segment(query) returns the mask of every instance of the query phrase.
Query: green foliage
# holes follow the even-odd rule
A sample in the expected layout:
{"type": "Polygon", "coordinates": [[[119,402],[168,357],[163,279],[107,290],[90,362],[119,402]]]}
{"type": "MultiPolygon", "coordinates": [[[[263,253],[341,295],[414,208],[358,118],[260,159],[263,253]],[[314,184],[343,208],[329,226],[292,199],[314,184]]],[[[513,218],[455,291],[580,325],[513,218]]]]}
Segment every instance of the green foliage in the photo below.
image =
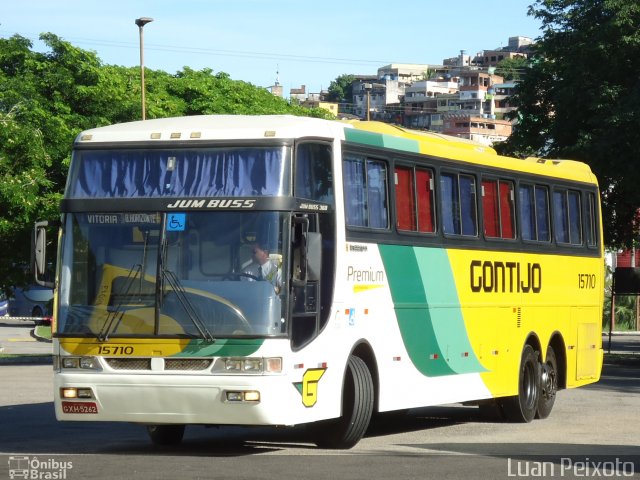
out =
{"type": "Polygon", "coordinates": [[[505,81],[509,81],[520,80],[524,71],[529,63],[528,59],[524,57],[516,57],[514,58],[508,58],[499,62],[496,68],[496,74],[502,76],[505,81]]]}
{"type": "MultiPolygon", "coordinates": [[[[29,282],[22,266],[29,263],[32,227],[35,220],[55,220],[66,179],[72,143],[79,132],[88,128],[140,119],[140,69],[103,64],[94,52],[82,50],[48,32],[40,37],[50,50],[45,53],[33,52],[31,41],[18,35],[0,41],[0,252],[0,289],[29,282]]],[[[262,89],[245,82],[232,80],[227,74],[206,69],[199,71],[186,68],[174,75],[161,71],[145,70],[147,117],[152,118],[202,114],[289,114],[333,118],[329,112],[321,109],[310,110],[294,106],[262,89]]]]}
{"type": "MultiPolygon", "coordinates": [[[[633,295],[617,295],[615,299],[614,312],[614,331],[621,331],[636,330],[640,325],[636,325],[636,318],[638,306],[638,298],[633,295]]],[[[612,297],[611,293],[612,283],[612,270],[607,266],[606,271],[605,288],[605,292],[603,310],[603,330],[608,330],[611,322],[611,303],[612,297]]]]}
{"type": "Polygon", "coordinates": [[[352,84],[355,79],[355,75],[344,74],[339,76],[331,82],[328,88],[328,100],[333,102],[346,103],[352,103],[352,84]]]}
{"type": "Polygon", "coordinates": [[[638,86],[640,73],[640,3],[626,0],[538,0],[530,8],[530,14],[541,20],[544,33],[535,46],[535,58],[527,69],[512,101],[518,108],[517,116],[518,124],[509,140],[499,147],[500,152],[517,155],[535,155],[582,160],[589,164],[599,180],[602,193],[605,240],[609,246],[629,246],[640,234],[636,216],[640,203],[640,172],[637,153],[640,137],[640,90],[638,86]]]}

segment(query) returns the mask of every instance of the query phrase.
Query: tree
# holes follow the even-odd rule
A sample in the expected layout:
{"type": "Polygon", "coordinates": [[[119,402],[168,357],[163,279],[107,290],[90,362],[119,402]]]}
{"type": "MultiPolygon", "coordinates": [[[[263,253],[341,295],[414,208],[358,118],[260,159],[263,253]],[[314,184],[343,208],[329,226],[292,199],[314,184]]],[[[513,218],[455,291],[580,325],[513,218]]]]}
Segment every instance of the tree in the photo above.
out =
{"type": "Polygon", "coordinates": [[[355,75],[344,74],[339,76],[331,82],[328,88],[328,100],[334,102],[351,104],[353,100],[352,85],[355,79],[355,75]]]}
{"type": "Polygon", "coordinates": [[[605,241],[612,246],[630,245],[638,236],[638,225],[634,220],[640,204],[640,168],[637,152],[640,141],[640,61],[640,3],[626,0],[536,0],[528,12],[542,22],[543,34],[534,47],[535,56],[518,86],[512,102],[517,108],[517,124],[511,137],[498,149],[503,153],[522,155],[529,154],[586,161],[599,179],[602,194],[605,241]]]}
{"type": "Polygon", "coordinates": [[[496,69],[496,73],[504,78],[505,81],[520,80],[522,73],[529,63],[527,57],[522,56],[511,58],[506,58],[498,63],[496,69]]]}
{"type": "MultiPolygon", "coordinates": [[[[28,279],[22,266],[29,263],[32,227],[35,220],[55,220],[58,216],[58,206],[64,189],[73,141],[79,132],[88,128],[140,119],[140,84],[139,69],[103,64],[95,53],[78,48],[50,33],[40,36],[49,49],[47,53],[33,52],[31,41],[18,35],[0,41],[0,252],[0,288],[27,283],[28,279]]],[[[324,109],[309,109],[293,106],[263,89],[244,82],[232,80],[227,74],[206,69],[199,71],[185,68],[176,74],[153,70],[146,70],[147,104],[149,118],[215,113],[238,114],[290,114],[329,118],[334,117],[324,109]]]]}

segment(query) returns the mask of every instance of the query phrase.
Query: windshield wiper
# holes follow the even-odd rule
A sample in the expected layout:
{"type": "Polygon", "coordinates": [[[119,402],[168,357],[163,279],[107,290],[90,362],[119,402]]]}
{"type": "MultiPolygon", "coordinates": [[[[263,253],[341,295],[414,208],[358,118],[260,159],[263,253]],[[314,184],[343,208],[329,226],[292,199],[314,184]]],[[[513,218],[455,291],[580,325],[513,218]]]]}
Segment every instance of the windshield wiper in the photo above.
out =
{"type": "Polygon", "coordinates": [[[166,279],[170,286],[172,288],[188,317],[200,334],[207,342],[214,343],[215,339],[201,319],[193,305],[188,298],[185,290],[175,273],[167,269],[163,269],[163,279],[166,279]]]}
{"type": "Polygon", "coordinates": [[[124,315],[122,308],[124,301],[127,297],[132,286],[133,286],[138,275],[142,276],[142,264],[134,264],[131,268],[125,280],[125,285],[123,291],[117,293],[120,297],[119,301],[113,310],[109,311],[109,312],[102,328],[97,336],[98,340],[104,342],[108,340],[110,334],[118,329],[124,315]]]}

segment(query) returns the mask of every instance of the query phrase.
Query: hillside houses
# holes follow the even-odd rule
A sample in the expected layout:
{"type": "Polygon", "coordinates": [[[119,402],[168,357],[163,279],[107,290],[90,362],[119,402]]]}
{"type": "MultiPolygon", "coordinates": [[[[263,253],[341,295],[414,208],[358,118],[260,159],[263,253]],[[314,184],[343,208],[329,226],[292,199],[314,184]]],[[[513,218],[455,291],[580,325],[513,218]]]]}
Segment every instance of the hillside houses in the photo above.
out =
{"type": "Polygon", "coordinates": [[[428,130],[469,139],[488,145],[508,138],[512,131],[512,122],[506,117],[514,109],[508,101],[517,83],[496,74],[496,67],[502,60],[528,56],[533,41],[526,37],[509,37],[508,47],[480,52],[473,56],[462,50],[458,56],[442,60],[442,65],[419,64],[391,64],[379,67],[375,75],[355,75],[351,88],[351,97],[338,104],[325,102],[326,92],[315,94],[307,93],[304,86],[290,91],[290,98],[303,105],[326,108],[341,115],[398,124],[411,128],[428,130]]]}

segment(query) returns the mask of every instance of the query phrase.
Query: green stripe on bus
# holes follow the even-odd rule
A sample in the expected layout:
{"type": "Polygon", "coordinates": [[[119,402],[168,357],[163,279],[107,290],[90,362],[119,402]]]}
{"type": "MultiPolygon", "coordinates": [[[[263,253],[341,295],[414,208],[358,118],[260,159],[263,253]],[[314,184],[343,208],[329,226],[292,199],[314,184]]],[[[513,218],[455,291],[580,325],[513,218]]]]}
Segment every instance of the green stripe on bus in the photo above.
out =
{"type": "Polygon", "coordinates": [[[188,343],[184,350],[173,356],[178,357],[203,357],[218,356],[222,357],[231,356],[248,356],[254,354],[260,347],[263,343],[265,339],[217,339],[214,343],[210,343],[202,339],[194,339],[188,343]]]}
{"type": "Polygon", "coordinates": [[[412,362],[426,376],[437,376],[485,371],[472,350],[466,331],[451,269],[446,250],[403,246],[379,245],[379,249],[389,281],[390,288],[402,337],[412,362]]]}
{"type": "Polygon", "coordinates": [[[441,376],[455,373],[448,365],[437,341],[427,304],[425,290],[419,279],[421,278],[414,250],[410,247],[379,245],[379,249],[388,279],[398,322],[404,344],[413,363],[420,372],[427,376],[441,376]]]}
{"type": "Polygon", "coordinates": [[[415,153],[420,153],[418,141],[388,135],[348,128],[349,129],[345,129],[345,137],[348,142],[358,143],[371,146],[393,149],[415,153]]]}
{"type": "Polygon", "coordinates": [[[447,360],[450,367],[457,373],[468,373],[485,371],[481,364],[475,355],[468,337],[454,278],[446,249],[422,248],[414,248],[417,261],[431,314],[431,319],[437,340],[442,349],[452,348],[455,352],[449,352],[447,360]]]}
{"type": "Polygon", "coordinates": [[[382,135],[375,133],[360,130],[352,128],[345,128],[345,139],[349,142],[358,143],[373,146],[380,147],[384,147],[382,135]]]}
{"type": "Polygon", "coordinates": [[[387,148],[415,153],[420,153],[419,147],[419,143],[413,140],[400,138],[387,135],[383,135],[383,139],[384,145],[387,148]]]}

